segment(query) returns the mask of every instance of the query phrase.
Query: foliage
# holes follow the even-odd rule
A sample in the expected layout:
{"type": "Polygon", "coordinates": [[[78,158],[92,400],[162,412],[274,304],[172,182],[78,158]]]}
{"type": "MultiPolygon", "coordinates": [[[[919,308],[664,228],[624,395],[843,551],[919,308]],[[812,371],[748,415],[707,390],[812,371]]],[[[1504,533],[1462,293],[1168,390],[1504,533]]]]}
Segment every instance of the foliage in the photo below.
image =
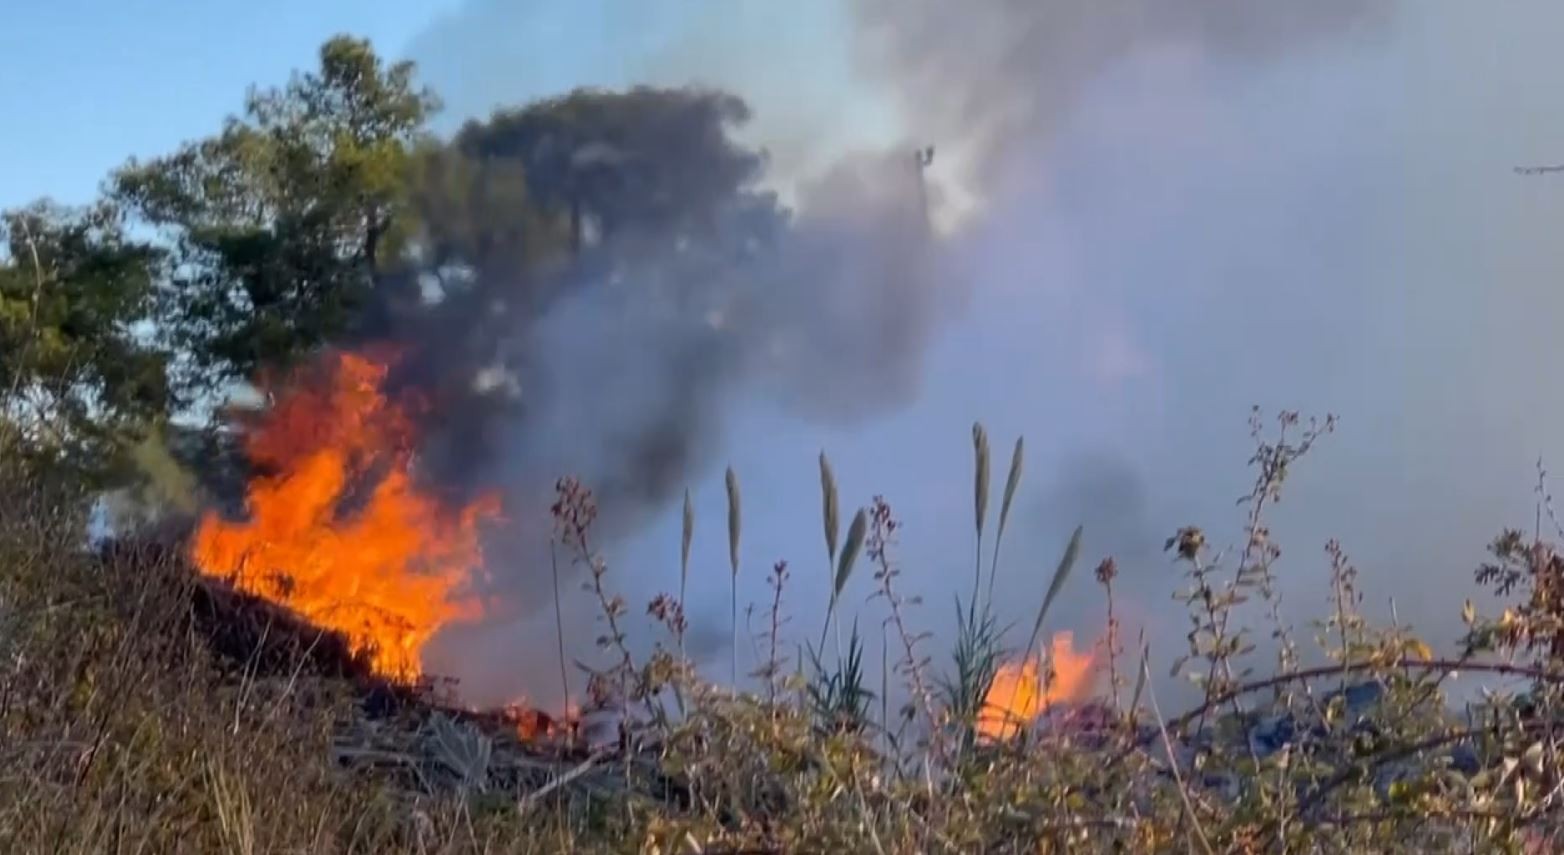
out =
{"type": "Polygon", "coordinates": [[[813,677],[804,685],[809,709],[817,728],[826,734],[840,731],[861,732],[871,724],[870,706],[876,694],[866,688],[863,661],[863,642],[855,621],[847,639],[846,647],[834,668],[827,668],[819,653],[811,646],[808,651],[813,677]]]}
{"type": "Polygon", "coordinates": [[[782,223],[773,197],[753,190],[764,160],[730,141],[729,130],[749,117],[745,105],[731,96],[694,91],[640,88],[624,93],[582,92],[496,113],[490,120],[469,122],[449,143],[433,138],[424,127],[438,101],[414,86],[411,64],[385,65],[366,43],[341,37],[322,47],[319,71],[298,76],[286,88],[251,94],[244,117],[232,119],[220,134],[148,163],[131,163],[115,176],[114,196],[174,239],[179,265],[170,282],[169,324],[200,378],[210,384],[249,378],[259,367],[279,368],[328,340],[462,326],[472,367],[493,357],[498,338],[580,282],[608,278],[654,256],[656,277],[639,270],[642,292],[659,288],[688,304],[691,285],[712,283],[782,223]]]}
{"type": "Polygon", "coordinates": [[[569,245],[575,254],[583,253],[589,244],[612,247],[621,236],[638,235],[641,239],[709,236],[722,226],[722,215],[735,204],[765,203],[770,197],[745,195],[760,175],[764,162],[759,154],[733,144],[728,131],[750,119],[747,106],[735,96],[715,92],[638,87],[622,93],[581,90],[521,108],[499,112],[487,122],[468,123],[455,138],[452,148],[473,159],[516,162],[526,175],[528,192],[543,209],[560,214],[568,225],[569,245]]]}
{"type": "Polygon", "coordinates": [[[171,406],[165,373],[168,355],[153,345],[142,325],[151,316],[154,284],[163,260],[160,251],[127,236],[119,210],[105,203],[78,210],[40,203],[0,215],[0,424],[0,454],[12,453],[69,481],[100,483],[126,470],[128,450],[171,406]]]}
{"type": "MultiPolygon", "coordinates": [[[[386,62],[364,41],[338,36],[321,47],[317,66],[281,87],[254,91],[219,133],[144,162],[131,161],[111,176],[109,197],[156,235],[170,262],[158,277],[157,335],[174,357],[172,375],[190,414],[204,418],[235,386],[287,370],[324,346],[394,342],[405,352],[395,383],[416,385],[439,410],[459,414],[423,436],[431,471],[464,482],[477,462],[549,395],[568,394],[544,360],[535,322],[569,296],[582,295],[598,319],[626,318],[680,345],[652,354],[674,372],[693,377],[727,371],[765,317],[755,307],[769,285],[765,271],[789,220],[774,194],[759,188],[765,154],[736,142],[732,133],[750,117],[746,104],[729,94],[698,89],[637,87],[623,92],[585,90],[501,110],[442,139],[428,129],[439,100],[417,84],[412,64],[386,62]]],[[[670,481],[683,454],[677,434],[691,407],[674,397],[630,456],[637,467],[622,484],[599,484],[605,495],[670,481]]]]}
{"type": "Polygon", "coordinates": [[[969,746],[977,739],[976,725],[985,708],[988,690],[998,672],[1004,653],[1002,646],[1003,631],[990,609],[979,613],[972,607],[963,608],[958,598],[955,609],[957,622],[956,642],[951,655],[954,674],[940,680],[942,700],[952,723],[957,729],[964,748],[969,746]]]}
{"type": "Polygon", "coordinates": [[[700,317],[720,286],[731,284],[746,259],[767,247],[784,220],[773,196],[756,188],[764,162],[760,154],[734,143],[730,132],[748,119],[747,106],[733,96],[692,90],[639,87],[622,93],[587,90],[499,111],[486,121],[470,121],[448,142],[421,146],[409,184],[416,224],[417,253],[402,259],[401,279],[433,280],[441,306],[431,313],[419,308],[398,317],[402,324],[463,322],[478,339],[477,349],[493,348],[500,327],[537,315],[562,295],[587,283],[630,277],[636,284],[626,293],[665,302],[674,317],[700,317]],[[497,318],[489,311],[496,305],[505,307],[497,318]]]}
{"type": "MultiPolygon", "coordinates": [[[[415,384],[458,419],[428,440],[432,467],[462,466],[523,412],[517,388],[542,397],[552,393],[530,325],[567,295],[590,293],[594,312],[676,326],[680,347],[660,356],[688,373],[725,371],[756,323],[757,300],[771,284],[763,272],[789,222],[775,195],[758,187],[766,156],[733,140],[733,131],[749,119],[748,107],[734,95],[692,88],[581,91],[505,109],[442,140],[428,129],[439,99],[418,85],[413,64],[385,60],[365,41],[341,35],[322,45],[316,65],[279,87],[255,89],[219,132],[147,160],[131,160],[109,177],[103,202],[80,214],[37,209],[25,215],[38,250],[73,254],[34,265],[25,235],[8,228],[13,250],[1,269],[6,349],[27,343],[23,405],[68,415],[71,437],[53,442],[57,456],[74,464],[78,444],[104,457],[105,440],[85,433],[115,434],[127,404],[157,415],[167,410],[211,428],[214,408],[238,386],[287,370],[326,345],[357,346],[390,338],[409,351],[397,381],[415,384]],[[46,309],[73,313],[73,327],[57,339],[22,327],[59,318],[34,318],[29,297],[56,262],[68,263],[46,309]],[[121,219],[151,242],[125,239],[121,219]]],[[[671,425],[632,457],[647,466],[668,468],[671,425]]],[[[630,473],[626,480],[638,484],[672,477],[662,470],[630,473]]],[[[686,407],[670,400],[670,422],[686,407]]]]}
{"type": "Polygon", "coordinates": [[[321,47],[319,70],[297,76],[284,88],[251,92],[242,117],[231,118],[219,135],[186,145],[173,154],[143,163],[132,161],[112,177],[112,196],[145,222],[159,229],[170,243],[175,263],[165,285],[164,333],[184,356],[187,384],[210,389],[230,380],[250,378],[259,367],[283,367],[353,326],[373,291],[379,270],[406,239],[408,187],[413,148],[436,101],[413,85],[411,64],[386,65],[365,42],[340,36],[321,47]]]}

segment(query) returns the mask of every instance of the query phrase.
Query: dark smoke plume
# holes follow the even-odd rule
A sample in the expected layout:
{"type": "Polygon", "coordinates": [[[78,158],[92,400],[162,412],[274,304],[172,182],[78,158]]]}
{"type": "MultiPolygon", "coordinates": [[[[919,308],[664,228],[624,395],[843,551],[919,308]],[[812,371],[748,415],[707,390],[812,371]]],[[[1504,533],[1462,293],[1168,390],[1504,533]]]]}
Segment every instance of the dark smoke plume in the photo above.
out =
{"type": "Polygon", "coordinates": [[[576,94],[562,100],[579,114],[617,103],[620,114],[605,114],[611,138],[571,139],[572,128],[539,111],[502,114],[463,129],[451,144],[453,163],[435,160],[428,169],[442,182],[474,180],[471,197],[439,184],[423,203],[431,216],[424,239],[438,280],[434,300],[385,306],[365,340],[392,339],[404,347],[393,382],[434,399],[423,425],[420,472],[425,481],[457,497],[499,488],[512,522],[490,538],[491,569],[509,617],[521,617],[543,604],[527,595],[547,581],[548,508],[555,479],[568,473],[593,488],[600,506],[597,542],[608,547],[631,535],[718,461],[736,399],[769,400],[790,416],[819,424],[852,425],[893,411],[916,398],[936,312],[937,255],[929,221],[928,157],[908,150],[846,158],[799,191],[791,208],[759,185],[766,157],[733,137],[749,114],[739,99],[694,87],[576,94]],[[540,199],[556,188],[601,192],[569,213],[561,252],[543,260],[506,226],[519,210],[492,198],[510,177],[494,164],[507,156],[529,166],[514,193],[540,199]],[[716,164],[691,159],[689,146],[713,153],[716,164]],[[685,169],[732,174],[727,180],[678,173],[685,169]],[[580,179],[582,160],[610,167],[580,179]]]}

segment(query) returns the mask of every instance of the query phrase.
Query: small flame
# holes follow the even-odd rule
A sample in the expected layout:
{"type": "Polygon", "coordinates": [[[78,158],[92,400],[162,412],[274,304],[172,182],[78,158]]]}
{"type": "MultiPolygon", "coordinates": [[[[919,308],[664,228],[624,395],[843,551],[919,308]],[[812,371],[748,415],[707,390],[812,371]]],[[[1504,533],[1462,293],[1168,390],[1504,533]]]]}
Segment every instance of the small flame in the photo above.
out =
{"type": "Polygon", "coordinates": [[[203,518],[192,545],[192,558],[201,572],[290,609],[314,624],[342,632],[357,651],[368,654],[377,674],[409,683],[422,674],[422,648],[445,624],[479,618],[483,611],[470,586],[482,563],[478,524],[499,515],[499,500],[491,495],[453,512],[417,488],[411,475],[413,430],[406,406],[389,401],[381,388],[388,371],[387,363],[360,354],[334,354],[299,384],[283,393],[246,439],[246,456],[263,472],[247,485],[247,521],[228,521],[211,512],[203,518]]]}
{"type": "Polygon", "coordinates": [[[1091,695],[1094,658],[1093,652],[1076,652],[1073,647],[1073,633],[1060,631],[1052,638],[1049,655],[1050,674],[1043,678],[1041,657],[1035,654],[1022,663],[1006,663],[1001,665],[986,694],[984,707],[978,718],[977,729],[981,738],[991,741],[1007,739],[1051,707],[1063,703],[1078,703],[1091,695]]]}
{"type": "Polygon", "coordinates": [[[534,742],[547,739],[568,738],[578,730],[581,716],[580,709],[573,701],[567,704],[563,717],[556,717],[534,706],[524,699],[504,705],[500,713],[514,727],[517,738],[523,742],[534,742]]]}

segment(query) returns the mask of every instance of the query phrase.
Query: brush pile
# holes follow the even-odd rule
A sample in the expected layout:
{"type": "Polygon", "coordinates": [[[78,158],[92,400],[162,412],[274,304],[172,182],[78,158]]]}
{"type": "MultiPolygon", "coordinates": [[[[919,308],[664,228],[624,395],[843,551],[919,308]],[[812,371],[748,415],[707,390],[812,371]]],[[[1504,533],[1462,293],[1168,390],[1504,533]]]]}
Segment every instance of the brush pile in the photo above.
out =
{"type": "MultiPolygon", "coordinates": [[[[189,593],[189,628],[211,652],[226,678],[239,685],[271,685],[285,692],[324,680],[351,694],[354,714],[339,721],[333,745],[334,761],[346,771],[389,779],[409,792],[432,795],[505,794],[527,802],[570,787],[578,794],[621,795],[643,777],[665,794],[670,784],[657,775],[653,759],[639,759],[615,728],[585,726],[527,707],[475,710],[457,702],[453,683],[426,679],[410,685],[376,675],[369,655],[354,649],[341,633],[315,626],[287,609],[195,571],[167,534],[159,538],[101,544],[98,557],[102,571],[112,576],[139,572],[148,567],[169,567],[189,593]]],[[[598,713],[586,717],[589,723],[604,717],[598,713]]]]}

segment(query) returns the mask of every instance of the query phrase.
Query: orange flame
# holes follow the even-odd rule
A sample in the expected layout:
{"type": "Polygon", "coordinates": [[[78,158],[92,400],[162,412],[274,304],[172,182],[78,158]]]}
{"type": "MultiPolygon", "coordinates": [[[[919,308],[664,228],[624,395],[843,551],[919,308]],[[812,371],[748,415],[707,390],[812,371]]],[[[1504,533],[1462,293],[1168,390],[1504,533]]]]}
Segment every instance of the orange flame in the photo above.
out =
{"type": "Polygon", "coordinates": [[[580,708],[573,702],[567,703],[563,717],[555,717],[534,706],[524,699],[504,705],[500,713],[514,728],[517,738],[523,742],[532,742],[552,738],[565,737],[575,732],[580,722],[580,708]]]}
{"type": "Polygon", "coordinates": [[[1060,631],[1051,640],[1049,659],[1052,672],[1045,681],[1040,674],[1042,657],[1034,654],[1023,663],[1008,663],[1001,665],[986,694],[984,707],[978,718],[977,729],[980,737],[990,741],[1006,739],[1018,733],[1021,728],[1054,705],[1079,702],[1090,697],[1094,653],[1073,650],[1073,633],[1060,631]]]}
{"type": "Polygon", "coordinates": [[[368,655],[377,674],[409,682],[421,675],[423,646],[445,624],[479,618],[483,610],[470,585],[483,563],[477,525],[499,515],[498,499],[490,495],[454,512],[415,486],[411,475],[413,426],[404,406],[389,401],[382,391],[388,365],[364,355],[336,353],[318,372],[280,396],[246,440],[246,455],[263,473],[247,486],[248,521],[230,521],[210,512],[202,520],[192,546],[192,558],[202,573],[227,580],[238,589],[285,606],[312,623],[344,634],[355,649],[368,655]]]}

